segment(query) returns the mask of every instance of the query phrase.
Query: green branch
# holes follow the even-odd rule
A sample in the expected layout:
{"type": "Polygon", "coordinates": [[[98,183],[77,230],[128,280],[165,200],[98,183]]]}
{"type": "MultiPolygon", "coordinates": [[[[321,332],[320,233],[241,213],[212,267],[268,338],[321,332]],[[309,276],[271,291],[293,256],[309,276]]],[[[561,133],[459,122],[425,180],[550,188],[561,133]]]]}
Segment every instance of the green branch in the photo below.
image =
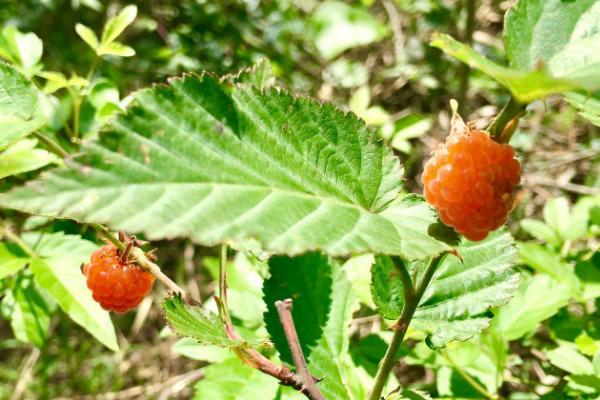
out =
{"type": "Polygon", "coordinates": [[[517,126],[518,120],[525,112],[526,105],[518,102],[513,96],[509,101],[488,128],[488,131],[494,140],[500,143],[508,143],[517,126]]]}
{"type": "Polygon", "coordinates": [[[394,333],[390,344],[384,356],[379,365],[374,384],[370,394],[367,400],[379,400],[386,382],[396,360],[396,355],[407,331],[413,316],[424,293],[431,281],[435,272],[448,253],[446,252],[434,257],[432,257],[427,265],[420,283],[415,291],[412,281],[404,264],[399,257],[393,257],[392,259],[396,267],[401,273],[401,278],[403,282],[404,296],[404,306],[400,317],[393,327],[394,333]],[[408,277],[408,281],[405,282],[408,277]]]}

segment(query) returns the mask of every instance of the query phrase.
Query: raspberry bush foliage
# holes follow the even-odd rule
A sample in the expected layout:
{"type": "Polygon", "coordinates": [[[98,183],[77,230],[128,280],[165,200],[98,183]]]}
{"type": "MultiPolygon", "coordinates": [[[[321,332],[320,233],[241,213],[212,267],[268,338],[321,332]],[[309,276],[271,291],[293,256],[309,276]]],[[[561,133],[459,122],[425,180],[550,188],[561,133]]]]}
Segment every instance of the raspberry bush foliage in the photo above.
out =
{"type": "MultiPolygon", "coordinates": [[[[598,1],[524,0],[506,3],[407,1],[317,2],[303,7],[282,0],[253,6],[230,0],[213,4],[183,1],[175,14],[140,6],[86,2],[64,5],[78,18],[82,7],[107,19],[102,26],[89,24],[99,18],[76,19],[69,31],[85,55],[74,69],[61,65],[62,57],[44,57],[46,41],[56,39],[56,31],[43,38],[6,22],[0,36],[0,311],[12,333],[0,337],[11,361],[24,359],[20,368],[0,369],[14,387],[0,385],[0,396],[44,398],[95,395],[149,398],[375,400],[449,398],[527,399],[597,398],[600,394],[600,260],[598,254],[600,211],[598,142],[600,73],[600,9],[598,1]],[[480,15],[504,13],[503,40],[473,30],[480,15]],[[68,347],[85,367],[65,384],[56,384],[58,370],[73,366],[60,357],[68,347]],[[568,131],[555,161],[536,158],[556,129],[568,131]],[[137,375],[120,373],[143,366],[158,372],[159,382],[139,382],[137,375]],[[419,52],[411,52],[422,33],[421,13],[434,27],[419,52]],[[503,43],[504,53],[470,42],[484,36],[496,44],[503,43]],[[544,175],[547,169],[569,166],[558,179],[544,175]],[[411,98],[425,94],[432,102],[411,104],[411,98]],[[452,29],[438,21],[464,20],[452,29]],[[464,42],[445,34],[460,29],[464,42]]],[[[22,5],[12,4],[0,16],[18,11],[22,5]]]]}

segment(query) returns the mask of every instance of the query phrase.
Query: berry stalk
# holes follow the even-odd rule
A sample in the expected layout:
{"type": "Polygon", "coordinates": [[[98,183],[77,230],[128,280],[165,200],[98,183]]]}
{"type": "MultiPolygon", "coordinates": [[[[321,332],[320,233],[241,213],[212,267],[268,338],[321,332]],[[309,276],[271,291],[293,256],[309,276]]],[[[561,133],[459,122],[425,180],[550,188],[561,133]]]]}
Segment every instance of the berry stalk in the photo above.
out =
{"type": "Polygon", "coordinates": [[[509,101],[490,125],[488,131],[494,140],[500,143],[508,143],[517,126],[518,120],[525,112],[526,104],[520,103],[512,96],[509,101]]]}

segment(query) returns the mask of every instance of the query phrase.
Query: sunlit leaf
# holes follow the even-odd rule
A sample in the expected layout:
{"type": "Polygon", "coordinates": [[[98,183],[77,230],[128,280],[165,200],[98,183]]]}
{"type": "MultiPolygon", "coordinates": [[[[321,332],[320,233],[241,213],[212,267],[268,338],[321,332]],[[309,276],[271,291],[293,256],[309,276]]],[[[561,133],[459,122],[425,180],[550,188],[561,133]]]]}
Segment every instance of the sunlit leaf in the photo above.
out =
{"type": "Polygon", "coordinates": [[[446,246],[428,235],[427,230],[436,219],[434,211],[418,196],[398,198],[402,177],[400,164],[378,136],[353,115],[341,113],[332,106],[293,96],[276,89],[259,90],[246,85],[229,87],[206,75],[171,80],[171,85],[139,91],[127,114],[118,118],[110,130],[83,148],[84,155],[70,163],[71,168],[53,173],[26,187],[1,196],[2,205],[34,213],[72,218],[81,222],[97,222],[130,232],[143,232],[150,240],[186,236],[206,245],[214,245],[226,240],[257,240],[266,251],[293,255],[316,249],[335,255],[370,252],[403,255],[408,258],[419,258],[442,251],[446,246]]]}

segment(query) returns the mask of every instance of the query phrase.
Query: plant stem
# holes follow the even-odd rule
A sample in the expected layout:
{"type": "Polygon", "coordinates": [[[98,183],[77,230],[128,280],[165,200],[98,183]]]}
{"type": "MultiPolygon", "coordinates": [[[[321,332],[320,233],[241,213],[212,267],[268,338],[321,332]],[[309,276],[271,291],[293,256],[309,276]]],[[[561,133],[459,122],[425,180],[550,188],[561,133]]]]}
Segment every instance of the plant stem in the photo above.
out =
{"type": "MultiPolygon", "coordinates": [[[[396,355],[404,338],[413,316],[422,297],[439,265],[448,253],[446,252],[431,258],[426,268],[420,283],[416,290],[407,289],[407,285],[403,282],[404,296],[404,306],[400,317],[397,322],[393,325],[394,333],[389,346],[378,368],[373,388],[367,400],[379,400],[386,382],[396,360],[396,355]]],[[[404,265],[398,257],[391,258],[400,271],[406,271],[406,275],[410,278],[404,265]]]]}
{"type": "Polygon", "coordinates": [[[509,101],[490,125],[488,131],[494,140],[500,143],[508,143],[515,129],[519,119],[525,111],[526,105],[519,102],[512,96],[509,101]]]}
{"type": "Polygon", "coordinates": [[[86,80],[89,82],[93,76],[94,73],[96,68],[98,65],[101,59],[98,55],[94,59],[86,76],[86,80]]]}
{"type": "MultiPolygon", "coordinates": [[[[473,33],[475,28],[476,0],[464,0],[464,7],[467,13],[466,18],[465,32],[462,40],[466,45],[471,45],[473,41],[473,33]]],[[[462,113],[466,113],[468,111],[466,105],[468,94],[470,73],[471,69],[469,65],[462,63],[459,70],[460,84],[458,102],[462,113]]]]}
{"type": "Polygon", "coordinates": [[[486,398],[492,400],[496,400],[498,397],[489,393],[485,388],[476,381],[459,366],[454,361],[446,350],[442,350],[442,354],[448,361],[451,365],[461,376],[468,383],[479,393],[486,398]]]}
{"type": "Polygon", "coordinates": [[[35,257],[35,251],[24,241],[8,227],[1,227],[0,233],[1,233],[12,242],[18,245],[27,255],[31,257],[35,257]]]}
{"type": "Polygon", "coordinates": [[[36,131],[32,135],[45,145],[51,152],[57,155],[62,158],[66,158],[71,155],[65,150],[57,143],[40,132],[36,131]]]}
{"type": "Polygon", "coordinates": [[[275,303],[284,332],[292,357],[297,372],[302,380],[303,384],[301,391],[311,400],[325,400],[323,396],[320,392],[313,377],[308,370],[305,358],[303,354],[297,333],[291,313],[293,306],[291,298],[275,303]]]}

